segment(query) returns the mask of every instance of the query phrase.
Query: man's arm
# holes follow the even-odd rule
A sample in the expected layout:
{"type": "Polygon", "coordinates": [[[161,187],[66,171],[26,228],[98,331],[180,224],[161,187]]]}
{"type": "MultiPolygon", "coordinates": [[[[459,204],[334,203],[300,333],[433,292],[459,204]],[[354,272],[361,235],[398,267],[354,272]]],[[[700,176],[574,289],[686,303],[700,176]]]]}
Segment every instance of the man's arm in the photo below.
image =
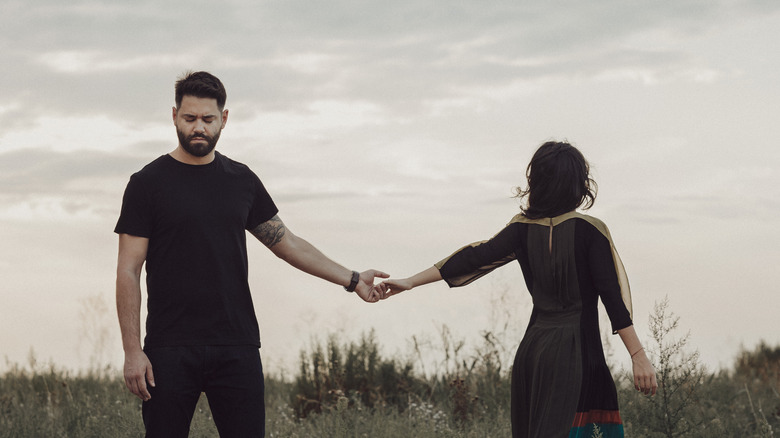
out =
{"type": "Polygon", "coordinates": [[[125,355],[124,376],[126,385],[131,392],[145,401],[151,398],[147,388],[147,380],[151,386],[155,386],[151,363],[142,349],[140,337],[140,317],[141,297],[140,276],[142,267],[146,257],[149,239],[125,234],[119,234],[119,251],[117,267],[116,292],[117,310],[125,355]]]}
{"type": "MultiPolygon", "coordinates": [[[[292,233],[284,224],[277,214],[274,217],[259,225],[250,232],[277,256],[299,270],[336,284],[347,286],[351,283],[352,271],[333,261],[308,242],[292,233]]],[[[374,277],[387,278],[387,274],[374,270],[361,272],[359,281],[355,290],[363,301],[376,302],[379,298],[379,294],[373,287],[374,277]]]]}

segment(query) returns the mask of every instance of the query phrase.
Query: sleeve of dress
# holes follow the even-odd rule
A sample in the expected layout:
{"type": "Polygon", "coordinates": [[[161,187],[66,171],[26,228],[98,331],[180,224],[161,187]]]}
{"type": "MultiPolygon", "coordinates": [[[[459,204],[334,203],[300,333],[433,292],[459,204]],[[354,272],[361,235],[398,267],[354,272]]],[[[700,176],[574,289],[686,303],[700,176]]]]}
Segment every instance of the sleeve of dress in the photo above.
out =
{"type": "Polygon", "coordinates": [[[489,240],[472,243],[461,248],[446,258],[435,264],[447,284],[451,287],[458,287],[467,285],[487,274],[495,269],[508,263],[516,258],[515,251],[518,244],[518,231],[521,225],[517,223],[511,223],[489,240]]]}
{"type": "Polygon", "coordinates": [[[621,329],[632,325],[632,310],[630,292],[627,278],[623,265],[611,240],[608,231],[604,225],[604,231],[593,229],[588,252],[589,265],[594,285],[605,307],[612,326],[613,334],[621,329]]]}

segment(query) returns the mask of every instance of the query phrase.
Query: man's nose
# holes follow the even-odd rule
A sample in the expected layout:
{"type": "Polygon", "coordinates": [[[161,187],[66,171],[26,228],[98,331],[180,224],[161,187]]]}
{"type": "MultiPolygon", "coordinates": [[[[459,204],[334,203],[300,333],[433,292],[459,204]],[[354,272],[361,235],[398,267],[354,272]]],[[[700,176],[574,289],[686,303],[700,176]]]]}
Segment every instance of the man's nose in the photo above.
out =
{"type": "Polygon", "coordinates": [[[198,119],[195,124],[194,131],[197,133],[205,133],[206,131],[205,123],[202,121],[198,119]]]}

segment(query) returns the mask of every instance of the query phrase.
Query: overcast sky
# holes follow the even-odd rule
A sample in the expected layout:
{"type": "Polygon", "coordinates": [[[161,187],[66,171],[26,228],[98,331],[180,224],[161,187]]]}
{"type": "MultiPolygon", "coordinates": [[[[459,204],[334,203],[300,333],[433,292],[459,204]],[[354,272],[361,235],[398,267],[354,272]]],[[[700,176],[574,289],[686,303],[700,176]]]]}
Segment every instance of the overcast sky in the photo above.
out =
{"type": "MultiPolygon", "coordinates": [[[[171,114],[174,81],[184,70],[207,70],[220,77],[227,87],[230,116],[217,150],[248,165],[263,179],[288,227],[340,263],[357,270],[377,268],[402,277],[426,268],[463,245],[493,236],[519,211],[512,189],[523,182],[525,167],[534,150],[547,139],[570,140],[590,159],[600,191],[592,214],[607,222],[632,282],[636,330],[649,345],[648,316],[665,296],[691,343],[710,367],[730,366],[741,347],[753,348],[760,340],[780,344],[780,294],[775,280],[779,255],[780,88],[776,72],[780,71],[780,3],[773,0],[583,1],[325,1],[2,1],[0,19],[0,117],[0,352],[8,363],[25,365],[31,348],[39,359],[77,370],[98,362],[122,366],[122,352],[113,299],[117,238],[112,232],[129,175],[177,145],[171,114]]],[[[518,344],[532,308],[518,265],[514,263],[463,289],[434,284],[370,306],[335,286],[293,270],[256,242],[250,245],[250,278],[263,341],[262,356],[268,370],[294,369],[299,350],[331,332],[351,341],[374,327],[386,354],[407,353],[411,336],[436,342],[444,324],[457,336],[476,342],[483,330],[495,330],[511,314],[508,339],[518,344]]],[[[610,339],[618,357],[627,356],[617,338],[610,339]]]]}

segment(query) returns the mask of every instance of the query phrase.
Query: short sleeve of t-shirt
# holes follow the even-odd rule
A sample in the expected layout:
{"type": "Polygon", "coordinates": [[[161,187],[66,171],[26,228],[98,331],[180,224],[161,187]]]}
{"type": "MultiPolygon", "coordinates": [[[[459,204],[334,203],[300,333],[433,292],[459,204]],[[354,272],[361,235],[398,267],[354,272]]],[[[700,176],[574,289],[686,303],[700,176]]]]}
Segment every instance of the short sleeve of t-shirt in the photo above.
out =
{"type": "MultiPolygon", "coordinates": [[[[154,232],[155,220],[155,212],[160,206],[155,204],[155,198],[151,190],[155,186],[171,184],[171,180],[179,178],[182,166],[171,165],[173,160],[167,156],[163,156],[141,171],[131,176],[124,194],[120,216],[114,231],[118,233],[124,233],[142,237],[151,238],[154,232]],[[151,181],[152,187],[146,187],[151,181]]],[[[217,154],[214,165],[224,170],[224,175],[233,175],[239,185],[244,184],[252,188],[243,192],[250,194],[248,198],[241,196],[242,202],[249,203],[244,229],[251,230],[278,214],[278,209],[259,177],[246,166],[217,154]]],[[[222,184],[217,179],[213,184],[222,184]]]]}
{"type": "Polygon", "coordinates": [[[152,234],[152,218],[149,194],[146,190],[139,176],[135,173],[130,179],[124,193],[122,202],[121,213],[114,231],[117,233],[123,233],[141,237],[150,238],[152,234]]]}
{"type": "Polygon", "coordinates": [[[248,215],[245,229],[252,230],[262,223],[272,218],[278,213],[278,209],[260,179],[252,172],[252,182],[254,189],[254,199],[248,215]]]}

